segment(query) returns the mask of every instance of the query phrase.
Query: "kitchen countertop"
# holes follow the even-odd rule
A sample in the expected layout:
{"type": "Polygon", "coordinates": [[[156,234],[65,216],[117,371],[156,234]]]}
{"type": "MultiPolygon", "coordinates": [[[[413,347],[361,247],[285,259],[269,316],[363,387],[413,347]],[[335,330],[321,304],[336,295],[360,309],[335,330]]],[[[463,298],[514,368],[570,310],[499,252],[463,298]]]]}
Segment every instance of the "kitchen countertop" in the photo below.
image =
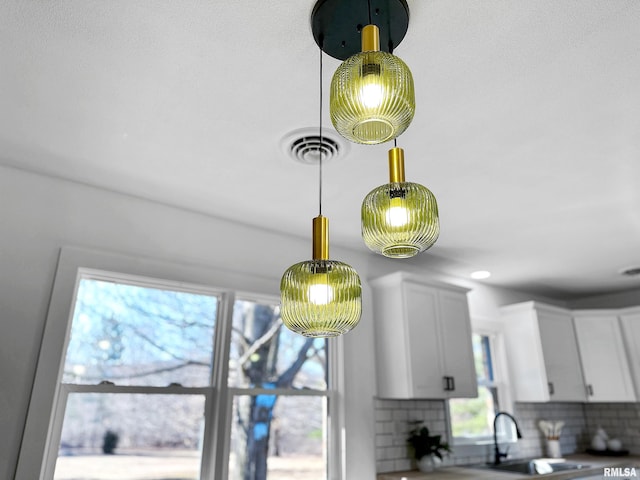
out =
{"type": "Polygon", "coordinates": [[[378,474],[377,480],[463,480],[467,479],[486,480],[530,479],[535,478],[559,480],[575,479],[597,475],[603,475],[603,467],[636,467],[637,475],[640,475],[640,457],[636,456],[614,457],[607,457],[582,454],[565,456],[566,462],[590,465],[589,468],[539,475],[531,475],[509,472],[505,472],[488,469],[468,467],[444,467],[430,473],[424,473],[417,471],[395,472],[378,474]]]}

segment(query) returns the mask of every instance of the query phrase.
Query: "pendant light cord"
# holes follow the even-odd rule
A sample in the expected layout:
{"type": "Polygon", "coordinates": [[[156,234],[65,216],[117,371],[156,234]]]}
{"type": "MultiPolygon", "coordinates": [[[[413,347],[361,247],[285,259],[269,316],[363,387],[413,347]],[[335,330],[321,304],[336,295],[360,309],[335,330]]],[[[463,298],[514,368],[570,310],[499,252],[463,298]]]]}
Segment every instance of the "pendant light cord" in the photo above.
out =
{"type": "Polygon", "coordinates": [[[371,0],[368,0],[368,24],[370,25],[372,24],[371,7],[371,0]]]}
{"type": "Polygon", "coordinates": [[[323,53],[322,48],[319,48],[320,55],[319,62],[319,146],[318,148],[319,158],[318,162],[319,166],[319,215],[322,216],[322,178],[323,170],[322,172],[323,148],[323,133],[322,129],[323,111],[323,53]]]}

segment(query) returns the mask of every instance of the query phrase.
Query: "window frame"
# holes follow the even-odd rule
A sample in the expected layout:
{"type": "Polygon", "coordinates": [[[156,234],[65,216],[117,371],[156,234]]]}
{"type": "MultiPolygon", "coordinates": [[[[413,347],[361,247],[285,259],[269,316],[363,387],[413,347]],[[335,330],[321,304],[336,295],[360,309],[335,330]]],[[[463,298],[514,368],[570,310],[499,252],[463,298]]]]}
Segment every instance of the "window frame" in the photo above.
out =
{"type": "MultiPolygon", "coordinates": [[[[273,291],[274,279],[196,266],[171,263],[145,258],[136,258],[115,254],[65,246],[60,253],[36,368],[36,373],[30,397],[26,421],[21,441],[15,480],[49,480],[53,478],[66,401],[71,391],[86,391],[140,393],[151,392],[169,394],[205,394],[205,431],[212,433],[203,438],[200,479],[225,478],[228,467],[231,422],[229,412],[232,406],[233,395],[261,393],[256,389],[228,388],[228,363],[234,302],[236,298],[249,301],[279,302],[279,296],[273,291]],[[162,387],[103,385],[67,385],[62,383],[65,354],[69,339],[78,287],[81,278],[92,278],[138,285],[215,295],[218,299],[215,324],[213,362],[210,385],[206,387],[184,387],[177,385],[162,387]],[[226,285],[225,289],[209,285],[226,285]]],[[[341,433],[344,429],[342,365],[342,340],[338,338],[327,341],[327,387],[326,391],[285,389],[269,390],[270,394],[327,396],[327,480],[339,480],[344,478],[344,444],[341,433]]]]}
{"type": "MultiPolygon", "coordinates": [[[[506,356],[504,328],[502,322],[494,321],[484,318],[471,318],[472,333],[488,337],[494,379],[489,385],[496,388],[497,392],[499,411],[513,412],[513,403],[510,388],[508,366],[506,356]]],[[[472,439],[468,437],[454,437],[452,431],[452,425],[450,412],[449,401],[445,401],[445,412],[447,420],[447,433],[451,444],[455,449],[456,455],[467,456],[486,455],[494,445],[493,434],[472,439]]],[[[512,444],[517,442],[515,434],[506,436],[500,431],[498,439],[501,444],[507,443],[512,444]]]]}
{"type": "MultiPolygon", "coordinates": [[[[222,393],[217,386],[216,367],[222,360],[219,350],[224,347],[224,339],[220,340],[224,324],[228,321],[223,312],[229,304],[233,307],[234,293],[211,287],[181,281],[165,280],[126,273],[119,273],[91,268],[79,267],[76,272],[76,276],[69,308],[67,329],[60,355],[55,396],[53,400],[53,410],[49,434],[43,457],[43,478],[53,480],[64,418],[69,394],[77,392],[84,393],[124,394],[128,393],[156,395],[170,394],[175,395],[203,395],[205,400],[204,413],[205,431],[215,431],[212,425],[222,393]],[[217,300],[216,315],[213,334],[214,338],[212,362],[213,367],[211,373],[208,386],[198,387],[186,387],[181,385],[151,386],[134,386],[111,384],[69,384],[62,381],[64,372],[65,356],[68,347],[79,287],[82,280],[95,280],[119,284],[215,296],[217,300]]],[[[205,479],[210,467],[209,456],[203,453],[200,466],[201,477],[205,479]]],[[[211,444],[218,439],[211,436],[204,436],[202,452],[215,452],[211,444]]]]}

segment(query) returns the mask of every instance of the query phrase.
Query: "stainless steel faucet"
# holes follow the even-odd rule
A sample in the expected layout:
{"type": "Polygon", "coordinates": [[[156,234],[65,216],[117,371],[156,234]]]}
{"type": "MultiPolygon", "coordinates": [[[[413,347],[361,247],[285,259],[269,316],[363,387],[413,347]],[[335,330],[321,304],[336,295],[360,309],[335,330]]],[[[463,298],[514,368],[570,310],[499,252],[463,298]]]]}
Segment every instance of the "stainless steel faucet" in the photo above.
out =
{"type": "Polygon", "coordinates": [[[516,429],[517,438],[521,440],[522,436],[517,423],[514,417],[510,414],[506,412],[502,411],[496,414],[494,418],[493,426],[494,432],[494,450],[495,454],[494,461],[494,465],[497,465],[501,463],[501,459],[507,457],[507,452],[500,452],[498,445],[497,436],[497,421],[500,416],[504,415],[511,419],[516,429]]]}

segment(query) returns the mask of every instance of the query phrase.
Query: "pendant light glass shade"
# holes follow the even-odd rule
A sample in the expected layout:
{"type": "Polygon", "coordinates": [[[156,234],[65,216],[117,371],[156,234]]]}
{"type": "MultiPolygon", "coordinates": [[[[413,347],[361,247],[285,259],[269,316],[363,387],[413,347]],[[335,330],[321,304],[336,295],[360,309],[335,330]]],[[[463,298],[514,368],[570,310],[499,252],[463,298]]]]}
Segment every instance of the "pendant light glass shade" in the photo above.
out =
{"type": "Polygon", "coordinates": [[[367,25],[362,32],[362,52],[348,58],[338,68],[332,78],[330,93],[330,116],[335,129],[344,137],[353,142],[365,144],[378,144],[395,138],[407,129],[413,118],[415,111],[415,95],[412,75],[406,64],[399,58],[389,53],[379,51],[379,30],[375,25],[367,25]]]}
{"type": "Polygon", "coordinates": [[[390,182],[371,191],[363,201],[361,210],[362,236],[367,246],[374,252],[393,258],[404,258],[411,257],[431,247],[439,237],[439,222],[437,202],[432,192],[422,185],[404,181],[404,151],[400,148],[393,148],[389,152],[390,182]]]}
{"type": "Polygon", "coordinates": [[[280,283],[281,297],[281,315],[283,322],[288,329],[307,337],[332,337],[341,335],[351,330],[359,323],[361,315],[361,285],[359,276],[353,268],[343,262],[328,260],[328,221],[326,217],[319,216],[313,219],[313,259],[295,264],[285,271],[280,283]]]}

